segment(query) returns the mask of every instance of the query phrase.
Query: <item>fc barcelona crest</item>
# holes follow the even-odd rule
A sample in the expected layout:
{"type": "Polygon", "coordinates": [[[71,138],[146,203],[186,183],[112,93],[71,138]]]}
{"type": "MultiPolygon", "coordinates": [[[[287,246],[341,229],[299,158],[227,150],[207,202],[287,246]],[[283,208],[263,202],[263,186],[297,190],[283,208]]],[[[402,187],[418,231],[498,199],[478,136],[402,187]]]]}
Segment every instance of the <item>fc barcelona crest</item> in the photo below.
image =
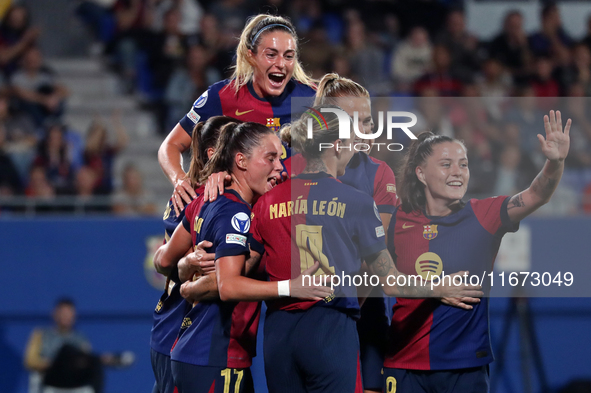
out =
{"type": "Polygon", "coordinates": [[[423,236],[426,240],[431,240],[437,237],[438,233],[437,226],[439,225],[424,225],[423,236]]]}
{"type": "Polygon", "coordinates": [[[266,121],[266,126],[272,129],[274,130],[272,131],[278,132],[281,126],[280,122],[280,118],[267,118],[266,121]]]}

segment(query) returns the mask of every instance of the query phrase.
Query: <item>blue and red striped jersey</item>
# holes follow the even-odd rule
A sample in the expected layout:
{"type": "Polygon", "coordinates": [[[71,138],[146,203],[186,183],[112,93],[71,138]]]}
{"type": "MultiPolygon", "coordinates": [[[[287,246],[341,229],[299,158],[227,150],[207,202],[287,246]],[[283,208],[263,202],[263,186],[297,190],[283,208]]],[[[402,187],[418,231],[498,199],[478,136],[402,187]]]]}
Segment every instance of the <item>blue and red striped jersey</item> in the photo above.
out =
{"type": "MultiPolygon", "coordinates": [[[[174,287],[169,291],[169,287],[165,288],[153,314],[153,324],[151,332],[150,342],[151,348],[158,352],[169,356],[172,347],[177,337],[178,329],[182,322],[185,315],[189,310],[190,306],[180,294],[180,282],[174,282],[174,287]]],[[[163,218],[165,229],[165,243],[169,240],[177,226],[181,223],[185,215],[185,209],[177,216],[172,205],[172,198],[168,203],[163,218]]],[[[199,196],[203,194],[204,186],[200,186],[195,192],[199,196]]],[[[178,270],[171,275],[172,281],[178,281],[178,270]]]]}
{"type": "MultiPolygon", "coordinates": [[[[392,170],[386,162],[380,160],[370,156],[363,152],[358,152],[353,155],[346,168],[345,174],[337,179],[348,185],[373,197],[380,213],[393,213],[397,204],[395,175],[392,170]]],[[[295,154],[286,160],[284,164],[291,176],[295,176],[305,170],[306,162],[304,158],[301,154],[295,154]]]]}
{"type": "MultiPolygon", "coordinates": [[[[481,200],[472,199],[461,209],[445,217],[431,217],[423,213],[405,213],[398,207],[391,221],[388,233],[389,251],[395,259],[398,271],[410,275],[421,275],[424,279],[431,275],[450,274],[467,270],[472,275],[482,276],[491,272],[504,233],[517,231],[519,224],[511,223],[507,210],[508,197],[494,197],[481,200]]],[[[440,370],[475,367],[485,365],[493,361],[489,332],[488,309],[488,298],[483,298],[470,311],[442,304],[438,299],[420,299],[398,298],[393,310],[390,335],[392,339],[387,350],[384,367],[420,370],[440,370]]]]}
{"type": "MultiPolygon", "coordinates": [[[[170,359],[196,365],[235,368],[245,368],[250,366],[256,349],[256,336],[260,312],[260,302],[223,302],[219,300],[201,301],[190,310],[183,320],[177,341],[171,353],[170,359]]],[[[212,241],[213,246],[205,251],[215,253],[216,261],[221,257],[249,254],[250,205],[243,200],[238,193],[229,188],[213,202],[204,202],[202,197],[197,199],[187,206],[183,224],[191,233],[195,245],[204,240],[212,241]]]]}
{"type": "MultiPolygon", "coordinates": [[[[363,258],[385,249],[384,232],[377,208],[371,197],[342,183],[324,172],[299,175],[277,186],[259,199],[253,210],[251,232],[252,236],[251,248],[265,256],[266,270],[271,281],[278,281],[295,278],[317,260],[321,262],[321,268],[317,274],[353,275],[359,272],[363,258]]],[[[293,298],[267,302],[269,309],[304,310],[314,306],[325,306],[338,308],[356,317],[359,311],[356,288],[352,284],[338,287],[335,291],[336,297],[320,302],[301,301],[293,298]]]]}
{"type": "MultiPolygon", "coordinates": [[[[250,81],[236,93],[234,86],[235,81],[228,79],[214,84],[195,101],[192,108],[179,122],[185,131],[191,136],[195,125],[200,121],[206,122],[210,117],[222,115],[232,117],[242,121],[260,123],[272,128],[277,132],[283,125],[291,122],[292,108],[292,98],[310,98],[309,102],[311,106],[316,91],[310,87],[292,79],[287,84],[282,94],[276,97],[260,98],[255,91],[250,81]]],[[[299,115],[307,109],[303,106],[299,108],[293,108],[294,112],[299,115]]],[[[284,144],[284,155],[280,158],[285,159],[291,154],[284,144]]]]}

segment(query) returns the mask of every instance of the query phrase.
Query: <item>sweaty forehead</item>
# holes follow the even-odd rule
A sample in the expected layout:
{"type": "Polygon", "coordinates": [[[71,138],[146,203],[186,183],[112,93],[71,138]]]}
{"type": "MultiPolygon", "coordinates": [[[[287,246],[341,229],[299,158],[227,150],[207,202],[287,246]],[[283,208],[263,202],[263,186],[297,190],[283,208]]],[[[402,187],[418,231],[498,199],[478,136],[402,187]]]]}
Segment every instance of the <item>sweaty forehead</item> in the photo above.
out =
{"type": "Polygon", "coordinates": [[[466,153],[465,149],[463,145],[457,142],[444,142],[434,146],[432,156],[438,159],[446,158],[455,159],[459,159],[466,158],[466,153]]]}
{"type": "Polygon", "coordinates": [[[337,97],[337,104],[342,108],[351,116],[353,116],[353,112],[358,112],[360,117],[370,116],[371,112],[371,108],[370,99],[366,97],[337,97]]]}
{"type": "Polygon", "coordinates": [[[296,45],[294,40],[291,34],[285,31],[281,30],[274,31],[263,33],[259,46],[259,50],[274,49],[280,51],[296,50],[296,45]]]}

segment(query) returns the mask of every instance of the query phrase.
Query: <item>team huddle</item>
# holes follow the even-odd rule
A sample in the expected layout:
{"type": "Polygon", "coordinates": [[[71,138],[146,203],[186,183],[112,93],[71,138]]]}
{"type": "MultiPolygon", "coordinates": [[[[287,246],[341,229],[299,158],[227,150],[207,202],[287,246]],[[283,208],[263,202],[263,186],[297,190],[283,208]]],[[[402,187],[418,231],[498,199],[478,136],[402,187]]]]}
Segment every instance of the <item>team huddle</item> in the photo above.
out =
{"type": "Polygon", "coordinates": [[[388,277],[422,274],[426,262],[437,275],[446,272],[478,274],[491,270],[503,234],[516,231],[522,219],[549,201],[561,178],[569,146],[570,119],[563,129],[560,111],[544,117],[545,136],[537,135],[547,162],[529,188],[515,195],[463,202],[469,180],[467,152],[462,141],[424,131],[408,147],[397,180],[387,163],[345,146],[372,142],[355,135],[347,140],[339,136],[339,119],[331,108],[345,111],[361,134],[371,134],[373,125],[369,92],[357,83],[330,73],[317,83],[305,74],[298,60],[297,36],[291,22],[279,16],[259,15],[249,20],[241,35],[233,78],[211,85],[173,129],[159,150],[159,162],[175,188],[165,213],[166,240],[153,257],[156,269],[168,277],[168,285],[156,307],[151,337],[151,359],[156,381],[153,392],[239,393],[255,391],[251,374],[262,300],[267,306],[264,328],[264,361],[268,392],[488,392],[489,384],[488,366],[493,360],[489,333],[486,288],[465,284],[434,287],[387,282],[388,277]],[[355,275],[364,272],[378,277],[381,284],[374,289],[343,285],[333,288],[306,283],[302,275],[355,275]],[[396,297],[392,320],[387,319],[384,295],[396,297]],[[191,147],[191,162],[188,174],[183,171],[181,154],[191,147]],[[308,99],[293,120],[292,98],[308,99]]]}

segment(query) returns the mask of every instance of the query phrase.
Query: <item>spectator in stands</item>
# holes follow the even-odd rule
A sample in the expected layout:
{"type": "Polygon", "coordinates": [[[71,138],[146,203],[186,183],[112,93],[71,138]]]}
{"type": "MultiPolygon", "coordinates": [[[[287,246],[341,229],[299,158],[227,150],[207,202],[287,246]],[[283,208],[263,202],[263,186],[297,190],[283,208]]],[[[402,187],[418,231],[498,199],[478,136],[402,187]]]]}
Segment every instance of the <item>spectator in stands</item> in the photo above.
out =
{"type": "Polygon", "coordinates": [[[350,65],[354,80],[366,87],[370,92],[380,94],[386,94],[390,92],[390,86],[384,71],[385,57],[381,50],[374,45],[367,39],[366,32],[366,27],[364,23],[361,19],[351,19],[348,23],[344,48],[344,52],[350,65]]]}
{"type": "Polygon", "coordinates": [[[21,109],[29,113],[37,126],[41,126],[48,118],[57,119],[62,115],[63,111],[65,98],[68,96],[68,91],[63,85],[58,82],[56,77],[52,71],[44,64],[41,52],[37,47],[29,47],[23,55],[22,62],[22,69],[15,72],[10,81],[14,94],[19,100],[21,109]]]}
{"type": "Polygon", "coordinates": [[[562,100],[565,102],[563,113],[573,120],[573,124],[570,136],[572,145],[569,157],[565,162],[567,167],[582,168],[591,168],[591,116],[589,116],[589,111],[588,100],[585,96],[585,91],[581,83],[576,83],[570,86],[567,92],[568,96],[562,100]]]}
{"type": "Polygon", "coordinates": [[[123,183],[121,189],[117,191],[113,199],[114,203],[113,209],[116,214],[123,215],[152,215],[156,213],[156,208],[151,194],[143,188],[141,172],[133,165],[128,163],[123,172],[123,183]]]}
{"type": "Polygon", "coordinates": [[[17,170],[10,156],[5,150],[6,144],[6,128],[0,123],[0,196],[14,195],[22,193],[22,188],[21,179],[17,170]]]}
{"type": "Polygon", "coordinates": [[[591,16],[590,14],[587,20],[587,32],[585,36],[581,41],[581,43],[585,45],[591,50],[591,16]]]}
{"type": "Polygon", "coordinates": [[[519,83],[527,74],[530,67],[531,59],[526,33],[523,28],[523,17],[520,11],[513,11],[507,12],[503,25],[503,31],[493,39],[489,46],[489,56],[500,61],[510,72],[515,79],[515,83],[519,83]]]}
{"type": "Polygon", "coordinates": [[[304,37],[306,44],[301,46],[300,53],[300,58],[303,65],[313,78],[320,80],[326,73],[330,72],[329,66],[332,58],[334,55],[334,47],[328,40],[326,30],[323,24],[319,22],[313,24],[304,37]]]}
{"type": "MultiPolygon", "coordinates": [[[[535,61],[535,67],[534,72],[530,80],[530,84],[533,90],[534,96],[539,97],[560,97],[560,86],[553,76],[553,63],[551,58],[545,57],[538,57],[535,61]]],[[[545,110],[551,107],[555,107],[557,103],[555,99],[548,99],[539,102],[543,104],[541,109],[545,110]]]]}
{"type": "Polygon", "coordinates": [[[40,32],[39,28],[30,25],[30,15],[28,10],[23,4],[15,4],[8,9],[0,25],[0,66],[7,77],[14,72],[22,55],[31,47],[35,45],[40,32]]]}
{"type": "Polygon", "coordinates": [[[211,57],[210,53],[203,45],[192,45],[188,51],[185,67],[178,67],[170,79],[164,97],[166,106],[167,118],[165,130],[170,130],[186,113],[186,108],[190,106],[209,86],[222,79],[217,69],[209,65],[211,57]]]}
{"type": "Polygon", "coordinates": [[[181,11],[176,7],[172,7],[164,14],[163,21],[163,29],[152,34],[144,46],[148,56],[148,63],[149,67],[152,72],[152,79],[153,87],[158,92],[163,92],[176,66],[181,65],[187,55],[188,37],[180,31],[181,11]]]}
{"type": "Polygon", "coordinates": [[[575,77],[574,83],[580,84],[584,92],[584,96],[591,96],[591,47],[581,43],[574,46],[573,51],[573,65],[575,77]]]}
{"type": "Polygon", "coordinates": [[[180,18],[178,22],[178,27],[181,34],[188,36],[198,34],[200,30],[200,22],[204,12],[200,2],[193,0],[153,0],[152,5],[151,30],[158,32],[164,30],[166,23],[165,21],[166,15],[171,8],[176,8],[180,13],[180,18]]]}
{"type": "Polygon", "coordinates": [[[502,150],[496,172],[496,178],[493,190],[493,195],[513,195],[526,187],[530,184],[536,173],[535,166],[528,160],[527,156],[522,156],[518,146],[512,145],[507,145],[502,150]]]}
{"type": "Polygon", "coordinates": [[[539,142],[536,136],[539,132],[539,120],[543,113],[536,105],[537,101],[533,89],[529,86],[520,86],[516,91],[516,98],[512,101],[505,117],[505,122],[514,124],[519,128],[520,142],[520,148],[523,154],[527,154],[537,167],[544,163],[544,157],[537,153],[537,147],[539,142]]]}
{"type": "Polygon", "coordinates": [[[445,96],[458,96],[462,88],[462,83],[455,73],[455,71],[450,68],[451,64],[451,59],[448,49],[444,46],[440,45],[436,45],[433,50],[433,69],[426,73],[416,80],[413,89],[416,95],[421,95],[425,89],[434,89],[438,95],[445,96]]]}
{"type": "Polygon", "coordinates": [[[391,63],[391,76],[395,83],[397,90],[408,92],[417,78],[428,72],[431,68],[432,56],[432,47],[427,30],[420,26],[416,26],[410,31],[409,35],[397,48],[393,54],[393,60],[391,63]]]}
{"type": "Polygon", "coordinates": [[[136,86],[137,68],[139,53],[146,30],[146,26],[150,24],[149,15],[149,7],[148,0],[117,0],[113,7],[114,16],[116,25],[114,38],[108,50],[116,55],[115,63],[118,66],[124,82],[124,92],[129,93],[134,93],[136,86]]]}
{"type": "Polygon", "coordinates": [[[447,16],[445,29],[439,33],[435,40],[435,44],[445,46],[450,53],[451,68],[455,70],[457,76],[464,82],[468,82],[472,81],[473,75],[479,68],[479,60],[477,54],[479,43],[477,38],[466,30],[464,12],[461,10],[451,10],[447,16]]]}
{"type": "Polygon", "coordinates": [[[110,194],[113,188],[113,163],[115,156],[127,146],[129,137],[125,128],[122,123],[120,110],[114,110],[112,118],[112,122],[116,135],[115,143],[108,142],[108,131],[106,125],[99,118],[95,118],[90,126],[86,136],[86,142],[83,156],[85,165],[89,168],[94,171],[95,176],[94,193],[101,195],[106,195],[110,194]]]}
{"type": "Polygon", "coordinates": [[[490,194],[493,188],[495,176],[495,170],[494,159],[491,144],[482,134],[474,134],[469,125],[462,125],[456,129],[455,138],[463,141],[467,149],[467,157],[469,161],[470,169],[470,182],[468,192],[475,197],[479,195],[490,194]]]}
{"type": "Polygon", "coordinates": [[[204,46],[209,52],[211,56],[210,64],[217,69],[220,74],[225,78],[229,78],[232,72],[230,66],[233,62],[233,58],[236,44],[234,39],[228,31],[223,31],[220,29],[219,22],[214,15],[207,13],[201,19],[201,24],[200,33],[198,36],[198,42],[204,46]]]}
{"type": "Polygon", "coordinates": [[[542,9],[541,18],[541,23],[542,27],[540,31],[533,34],[528,38],[529,47],[535,56],[551,56],[556,46],[562,45],[569,48],[573,45],[574,41],[563,29],[559,10],[556,4],[551,2],[546,4],[542,9]]]}
{"type": "Polygon", "coordinates": [[[0,126],[5,130],[5,150],[10,156],[22,180],[27,179],[29,168],[36,154],[36,147],[41,137],[38,130],[34,125],[31,119],[24,114],[12,114],[9,107],[9,96],[5,93],[0,93],[0,126]]]}
{"type": "Polygon", "coordinates": [[[60,194],[72,194],[73,183],[75,172],[71,161],[70,150],[64,136],[65,131],[63,127],[57,124],[53,124],[48,128],[46,137],[40,142],[37,156],[34,161],[34,166],[44,168],[46,176],[53,188],[60,194]]]}
{"type": "Polygon", "coordinates": [[[501,62],[494,58],[488,58],[482,65],[482,74],[476,78],[478,88],[483,101],[484,102],[489,116],[495,121],[499,121],[502,119],[504,108],[507,102],[507,97],[511,96],[512,82],[511,76],[505,71],[501,62]]]}
{"type": "Polygon", "coordinates": [[[98,179],[95,171],[91,168],[87,166],[83,166],[77,171],[75,179],[75,205],[73,210],[86,213],[107,212],[111,210],[110,200],[107,198],[96,198],[95,185],[98,179]]]}
{"type": "Polygon", "coordinates": [[[29,172],[27,189],[26,187],[25,192],[25,196],[35,198],[51,199],[55,197],[56,193],[54,188],[48,180],[46,175],[46,171],[44,167],[40,166],[33,165],[29,172]]]}
{"type": "Polygon", "coordinates": [[[416,136],[417,135],[424,130],[428,130],[436,134],[447,136],[452,138],[455,137],[453,126],[440,98],[437,90],[433,89],[424,89],[421,96],[417,101],[417,123],[412,129],[416,136]]]}

